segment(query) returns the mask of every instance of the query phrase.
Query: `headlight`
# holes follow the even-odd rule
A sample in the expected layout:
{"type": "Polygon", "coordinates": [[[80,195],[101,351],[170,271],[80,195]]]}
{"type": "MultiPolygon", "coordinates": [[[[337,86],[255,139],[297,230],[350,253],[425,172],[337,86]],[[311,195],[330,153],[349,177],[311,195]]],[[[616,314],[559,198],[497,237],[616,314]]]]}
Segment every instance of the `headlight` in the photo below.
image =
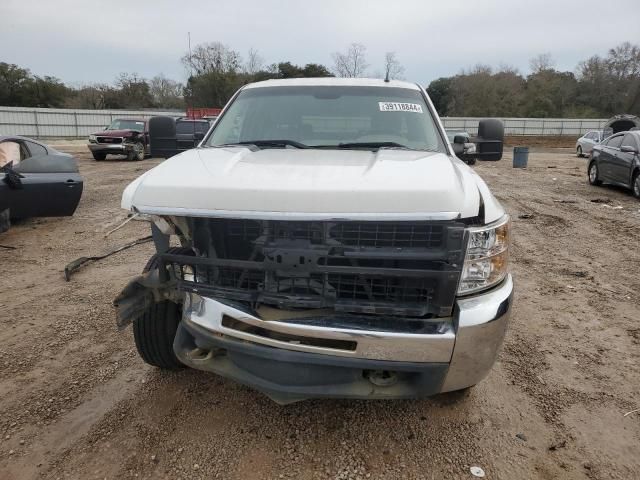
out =
{"type": "Polygon", "coordinates": [[[469,228],[469,238],[466,255],[458,290],[459,295],[469,294],[495,285],[504,279],[508,272],[508,256],[510,225],[510,217],[506,215],[498,221],[488,226],[469,228]]]}
{"type": "Polygon", "coordinates": [[[89,134],[89,141],[92,142],[96,142],[96,135],[91,134],[90,136],[89,134]]]}

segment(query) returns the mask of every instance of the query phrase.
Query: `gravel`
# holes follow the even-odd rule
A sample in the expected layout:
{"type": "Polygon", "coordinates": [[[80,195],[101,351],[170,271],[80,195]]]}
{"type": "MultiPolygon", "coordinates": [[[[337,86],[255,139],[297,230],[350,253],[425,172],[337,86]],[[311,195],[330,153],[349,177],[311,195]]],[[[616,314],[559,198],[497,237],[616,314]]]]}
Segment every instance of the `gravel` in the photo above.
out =
{"type": "Polygon", "coordinates": [[[144,222],[131,222],[105,239],[103,235],[127,217],[118,204],[124,185],[161,161],[152,159],[141,162],[92,161],[81,146],[77,150],[86,185],[80,207],[72,218],[25,220],[2,235],[2,245],[16,246],[15,250],[0,249],[0,291],[11,293],[0,297],[0,421],[0,477],[15,480],[36,478],[319,479],[394,479],[471,478],[471,467],[481,466],[488,478],[634,478],[640,470],[640,415],[622,416],[637,407],[640,396],[640,353],[637,347],[637,313],[640,302],[640,249],[640,208],[638,202],[622,189],[590,187],[586,180],[586,161],[565,153],[531,153],[527,170],[511,168],[509,155],[501,162],[480,162],[475,168],[513,217],[512,259],[517,293],[505,346],[492,373],[465,398],[454,404],[442,398],[392,402],[376,401],[312,400],[282,407],[250,389],[215,376],[197,371],[161,372],[144,364],[135,353],[131,331],[117,332],[111,302],[128,279],[139,272],[152,252],[152,246],[143,244],[80,270],[68,284],[61,273],[65,264],[78,257],[101,252],[148,234],[144,222]],[[606,196],[610,203],[594,203],[589,200],[606,196]]]}

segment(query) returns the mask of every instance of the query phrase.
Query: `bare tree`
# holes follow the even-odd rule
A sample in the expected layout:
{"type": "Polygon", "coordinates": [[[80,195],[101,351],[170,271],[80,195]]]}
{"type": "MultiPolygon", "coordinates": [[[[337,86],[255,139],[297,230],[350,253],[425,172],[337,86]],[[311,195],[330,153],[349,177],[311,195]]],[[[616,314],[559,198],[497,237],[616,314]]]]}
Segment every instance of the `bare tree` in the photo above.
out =
{"type": "Polygon", "coordinates": [[[191,54],[187,53],[181,58],[182,62],[192,75],[200,75],[213,72],[220,73],[234,73],[241,69],[242,60],[240,54],[227,46],[219,42],[211,42],[197,45],[193,50],[191,54]]]}
{"type": "Polygon", "coordinates": [[[184,89],[184,85],[179,82],[173,80],[166,77],[162,74],[157,75],[149,81],[150,92],[153,98],[154,103],[157,107],[164,108],[179,108],[184,106],[183,93],[184,89]]]}
{"type": "Polygon", "coordinates": [[[369,66],[366,62],[365,53],[366,55],[366,48],[364,45],[357,43],[352,43],[346,53],[336,52],[332,55],[334,62],[334,71],[337,77],[359,77],[364,76],[369,66]]]}
{"type": "Polygon", "coordinates": [[[91,84],[81,86],[75,89],[75,94],[68,99],[65,106],[69,108],[96,109],[105,109],[105,94],[111,87],[105,84],[91,84]]]}
{"type": "Polygon", "coordinates": [[[262,56],[260,56],[257,50],[251,47],[248,52],[246,61],[243,66],[243,70],[245,74],[253,75],[263,69],[264,64],[264,60],[262,56]]]}
{"type": "Polygon", "coordinates": [[[637,78],[640,74],[640,47],[629,42],[625,42],[609,50],[607,61],[611,74],[615,76],[618,79],[622,79],[637,78]]]}
{"type": "Polygon", "coordinates": [[[397,57],[395,52],[387,52],[385,55],[385,79],[402,79],[402,75],[405,69],[400,63],[397,57]]]}
{"type": "Polygon", "coordinates": [[[555,62],[551,54],[547,52],[538,55],[530,59],[529,63],[531,71],[535,74],[547,70],[552,70],[555,66],[555,62]]]}

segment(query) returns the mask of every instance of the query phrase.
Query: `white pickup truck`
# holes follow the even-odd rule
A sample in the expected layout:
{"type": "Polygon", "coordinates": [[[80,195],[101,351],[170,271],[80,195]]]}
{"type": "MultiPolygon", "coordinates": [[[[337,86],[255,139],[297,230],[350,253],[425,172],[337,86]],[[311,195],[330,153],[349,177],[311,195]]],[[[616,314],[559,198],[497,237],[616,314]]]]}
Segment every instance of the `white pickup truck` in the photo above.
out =
{"type": "MultiPolygon", "coordinates": [[[[314,397],[382,399],[416,397],[466,390],[488,375],[504,337],[514,289],[508,267],[510,220],[483,180],[457,156],[464,157],[464,137],[450,143],[432,104],[422,86],[398,81],[323,78],[315,79],[271,80],[244,86],[232,98],[198,148],[179,154],[140,176],[123,191],[122,208],[151,217],[156,251],[141,276],[132,280],[115,301],[118,325],[122,328],[132,322],[138,351],[146,363],[168,369],[187,366],[215,373],[253,387],[281,404],[314,397]]],[[[502,155],[503,127],[497,120],[481,121],[473,158],[498,161],[502,155]]]]}

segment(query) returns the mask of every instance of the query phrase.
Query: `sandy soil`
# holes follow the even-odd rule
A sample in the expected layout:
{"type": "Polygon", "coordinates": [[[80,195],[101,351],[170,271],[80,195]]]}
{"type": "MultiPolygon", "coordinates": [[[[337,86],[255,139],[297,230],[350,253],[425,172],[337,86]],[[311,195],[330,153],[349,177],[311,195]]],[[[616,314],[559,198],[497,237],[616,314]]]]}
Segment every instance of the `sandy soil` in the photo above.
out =
{"type": "Polygon", "coordinates": [[[377,402],[351,401],[308,401],[281,408],[257,392],[198,370],[166,373],[143,364],[136,354],[130,330],[117,333],[111,301],[128,279],[141,270],[152,250],[151,244],[141,245],[83,269],[67,284],[61,271],[66,263],[80,256],[97,253],[148,234],[145,223],[133,222],[105,239],[104,234],[127,216],[118,205],[125,184],[156,164],[157,160],[93,162],[82,148],[75,148],[86,183],[81,205],[73,218],[27,220],[0,236],[0,243],[16,250],[0,249],[0,479],[61,478],[220,478],[243,479],[282,478],[318,479],[327,478],[471,478],[470,466],[480,466],[491,479],[628,479],[640,476],[640,412],[625,414],[640,407],[640,202],[621,189],[590,187],[586,181],[586,161],[564,153],[533,153],[528,170],[513,170],[509,156],[501,162],[479,164],[476,168],[514,218],[513,268],[518,294],[504,349],[491,375],[456,405],[437,398],[417,401],[377,402]]]}

